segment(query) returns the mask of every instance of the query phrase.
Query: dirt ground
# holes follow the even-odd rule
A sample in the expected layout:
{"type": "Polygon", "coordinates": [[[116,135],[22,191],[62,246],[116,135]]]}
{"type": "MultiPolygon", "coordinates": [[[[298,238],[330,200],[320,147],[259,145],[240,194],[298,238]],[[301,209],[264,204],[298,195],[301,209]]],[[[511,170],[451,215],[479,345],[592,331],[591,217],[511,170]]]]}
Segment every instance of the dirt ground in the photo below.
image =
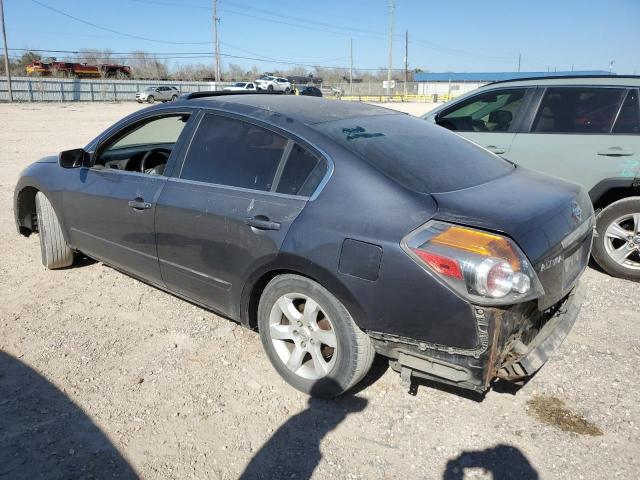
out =
{"type": "MultiPolygon", "coordinates": [[[[314,401],[289,387],[273,370],[262,350],[258,334],[97,263],[86,261],[66,270],[48,271],[41,265],[38,237],[22,238],[15,231],[12,204],[14,186],[21,169],[41,156],[82,145],[119,118],[141,107],[135,104],[0,104],[0,409],[0,479],[73,478],[231,479],[236,478],[455,479],[469,478],[566,479],[637,478],[640,461],[640,285],[615,279],[590,267],[583,277],[588,294],[575,328],[548,364],[526,386],[515,392],[501,384],[482,398],[421,383],[414,397],[402,388],[397,375],[380,358],[362,389],[334,402],[314,401]]],[[[428,105],[406,105],[415,114],[426,110],[428,105]]]]}

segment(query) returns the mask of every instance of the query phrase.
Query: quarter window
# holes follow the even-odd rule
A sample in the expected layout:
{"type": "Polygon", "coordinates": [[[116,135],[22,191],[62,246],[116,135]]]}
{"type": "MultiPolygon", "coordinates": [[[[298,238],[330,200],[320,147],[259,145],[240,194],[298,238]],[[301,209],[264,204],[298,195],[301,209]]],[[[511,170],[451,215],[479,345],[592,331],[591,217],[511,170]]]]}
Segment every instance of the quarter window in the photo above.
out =
{"type": "Polygon", "coordinates": [[[640,107],[637,90],[631,90],[628,93],[613,129],[613,133],[622,134],[636,134],[640,133],[640,107]]]}
{"type": "Polygon", "coordinates": [[[438,124],[451,130],[473,132],[507,132],[511,126],[522,103],[526,89],[508,89],[506,90],[486,92],[468,99],[455,106],[451,110],[445,111],[437,119],[438,124]]]}
{"type": "Polygon", "coordinates": [[[625,90],[612,88],[590,88],[560,87],[547,89],[535,118],[532,131],[542,133],[609,133],[619,108],[625,90]]]}
{"type": "Polygon", "coordinates": [[[320,182],[327,172],[327,162],[313,154],[306,149],[297,144],[294,144],[289,155],[281,176],[277,185],[277,192],[285,194],[307,196],[311,196],[320,182]]]}
{"type": "Polygon", "coordinates": [[[242,121],[215,115],[206,115],[201,121],[190,147],[180,177],[184,179],[194,180],[216,184],[266,191],[271,190],[277,169],[285,150],[287,139],[273,132],[242,121]]]}

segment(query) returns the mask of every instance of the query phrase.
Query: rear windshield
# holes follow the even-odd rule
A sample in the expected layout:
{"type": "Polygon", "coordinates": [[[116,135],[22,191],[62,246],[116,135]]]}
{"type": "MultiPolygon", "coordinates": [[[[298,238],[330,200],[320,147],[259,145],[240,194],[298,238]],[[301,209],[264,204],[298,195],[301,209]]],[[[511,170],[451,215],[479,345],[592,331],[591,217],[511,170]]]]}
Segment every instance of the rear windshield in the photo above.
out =
{"type": "Polygon", "coordinates": [[[407,188],[420,193],[437,193],[461,189],[484,183],[506,174],[513,169],[513,165],[500,158],[444,129],[417,118],[407,115],[395,114],[369,117],[361,117],[318,124],[314,126],[351,152],[356,154],[389,177],[407,188]]]}

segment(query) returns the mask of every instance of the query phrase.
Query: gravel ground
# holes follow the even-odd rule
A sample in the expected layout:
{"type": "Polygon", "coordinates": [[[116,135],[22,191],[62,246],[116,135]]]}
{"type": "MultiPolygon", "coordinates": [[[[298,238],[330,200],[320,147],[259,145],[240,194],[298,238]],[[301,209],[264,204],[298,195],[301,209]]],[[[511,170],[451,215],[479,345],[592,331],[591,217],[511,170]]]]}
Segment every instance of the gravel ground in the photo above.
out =
{"type": "MultiPolygon", "coordinates": [[[[13,189],[20,170],[44,154],[82,145],[114,121],[141,107],[135,104],[63,104],[5,105],[0,105],[0,361],[0,478],[234,478],[404,478],[408,479],[515,478],[574,479],[637,478],[640,449],[640,380],[637,373],[640,356],[640,285],[612,278],[590,267],[582,278],[588,293],[579,318],[568,339],[536,377],[517,392],[501,387],[481,398],[420,383],[415,397],[400,387],[399,377],[379,360],[362,389],[334,402],[314,401],[287,386],[271,368],[256,333],[90,260],[57,272],[42,268],[37,235],[25,240],[15,232],[12,208],[13,189]]],[[[425,112],[429,105],[413,105],[411,113],[425,112]]]]}

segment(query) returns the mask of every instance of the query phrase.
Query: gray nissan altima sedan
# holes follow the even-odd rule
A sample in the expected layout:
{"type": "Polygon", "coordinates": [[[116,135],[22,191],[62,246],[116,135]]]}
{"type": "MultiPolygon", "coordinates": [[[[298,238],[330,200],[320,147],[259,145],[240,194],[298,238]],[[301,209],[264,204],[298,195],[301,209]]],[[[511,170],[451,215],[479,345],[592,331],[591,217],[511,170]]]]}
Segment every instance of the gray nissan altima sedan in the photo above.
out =
{"type": "Polygon", "coordinates": [[[376,353],[386,356],[405,381],[417,376],[482,392],[498,377],[514,381],[531,376],[541,367],[571,329],[580,308],[579,280],[590,254],[594,217],[589,197],[579,186],[516,166],[446,130],[414,117],[371,105],[300,96],[201,93],[136,112],[113,125],[86,146],[41,159],[23,171],[15,190],[15,219],[22,235],[39,234],[44,265],[50,269],[70,266],[78,252],[259,331],[264,349],[277,372],[296,389],[323,397],[336,396],[358,383],[368,371],[376,353]]]}

